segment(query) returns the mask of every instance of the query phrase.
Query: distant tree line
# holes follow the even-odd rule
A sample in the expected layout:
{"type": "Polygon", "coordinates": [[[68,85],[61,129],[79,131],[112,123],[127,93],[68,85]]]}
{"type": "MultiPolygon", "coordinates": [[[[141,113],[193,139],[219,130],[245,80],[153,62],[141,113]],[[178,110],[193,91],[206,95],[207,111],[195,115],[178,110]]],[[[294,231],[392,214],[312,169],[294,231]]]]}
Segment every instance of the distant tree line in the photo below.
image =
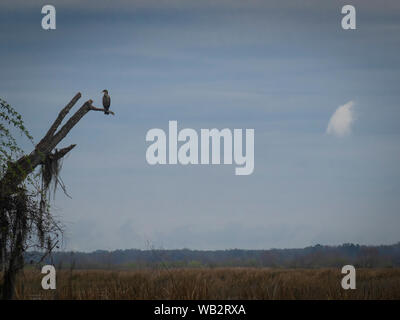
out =
{"type": "MultiPolygon", "coordinates": [[[[393,245],[367,246],[347,243],[339,246],[333,246],[317,245],[299,249],[244,250],[240,249],[218,250],[192,250],[188,249],[170,250],[157,249],[149,250],[134,249],[109,251],[100,250],[89,253],[77,252],[54,252],[44,263],[49,263],[54,265],[58,268],[95,269],[126,269],[164,267],[172,268],[189,267],[263,267],[280,268],[308,268],[339,267],[348,264],[364,268],[389,267],[400,267],[400,242],[393,245]]],[[[24,258],[34,263],[38,255],[34,252],[28,252],[24,258]]]]}

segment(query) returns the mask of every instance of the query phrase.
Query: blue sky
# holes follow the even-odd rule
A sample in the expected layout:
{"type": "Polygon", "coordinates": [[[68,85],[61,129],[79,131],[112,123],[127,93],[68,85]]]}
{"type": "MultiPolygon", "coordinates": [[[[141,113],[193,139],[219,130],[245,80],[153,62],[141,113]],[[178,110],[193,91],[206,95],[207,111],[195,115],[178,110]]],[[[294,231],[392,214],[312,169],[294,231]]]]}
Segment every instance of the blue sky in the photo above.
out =
{"type": "Polygon", "coordinates": [[[399,241],[400,207],[399,191],[400,125],[399,85],[400,75],[400,5],[398,1],[352,1],[357,10],[357,30],[343,30],[340,25],[342,1],[238,1],[52,1],[57,11],[57,30],[45,31],[40,28],[42,2],[5,1],[0,4],[0,95],[22,114],[36,141],[40,139],[61,108],[79,91],[84,95],[80,104],[90,98],[100,107],[103,88],[109,90],[116,117],[107,117],[97,112],[89,113],[59,146],[78,145],[65,160],[62,175],[72,199],[58,193],[53,209],[66,225],[65,249],[84,250],[149,247],[208,249],[243,248],[301,247],[318,243],[333,244],[352,242],[367,244],[393,243],[399,241]],[[255,170],[251,176],[234,176],[234,166],[151,166],[146,163],[146,132],[152,128],[168,129],[168,120],[178,120],[178,128],[255,128],[255,170]],[[353,100],[351,133],[341,137],[327,134],[326,129],[334,111],[353,100]]]}

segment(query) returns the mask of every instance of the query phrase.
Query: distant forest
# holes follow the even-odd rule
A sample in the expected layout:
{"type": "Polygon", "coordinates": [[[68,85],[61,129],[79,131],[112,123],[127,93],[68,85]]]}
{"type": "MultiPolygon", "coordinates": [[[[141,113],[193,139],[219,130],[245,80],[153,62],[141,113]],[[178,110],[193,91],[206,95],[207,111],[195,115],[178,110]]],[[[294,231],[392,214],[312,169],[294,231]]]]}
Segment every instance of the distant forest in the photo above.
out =
{"type": "MultiPolygon", "coordinates": [[[[90,253],[76,252],[56,252],[41,263],[51,264],[60,269],[115,269],[160,268],[231,267],[261,267],[284,268],[306,268],[339,267],[348,264],[364,268],[387,267],[400,267],[400,242],[393,245],[367,246],[347,243],[339,246],[333,246],[317,245],[300,249],[244,250],[240,249],[218,250],[193,250],[187,249],[167,250],[161,249],[143,250],[135,249],[110,251],[98,250],[90,253]]],[[[26,262],[33,264],[38,261],[39,254],[35,252],[30,252],[25,255],[26,262]]]]}

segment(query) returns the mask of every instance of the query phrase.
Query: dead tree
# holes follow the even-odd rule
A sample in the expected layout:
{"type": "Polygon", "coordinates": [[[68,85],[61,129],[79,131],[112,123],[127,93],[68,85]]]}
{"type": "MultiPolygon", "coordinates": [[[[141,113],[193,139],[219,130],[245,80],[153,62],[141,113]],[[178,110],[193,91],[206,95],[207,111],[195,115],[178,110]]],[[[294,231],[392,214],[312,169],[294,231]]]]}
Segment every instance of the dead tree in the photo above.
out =
{"type": "MultiPolygon", "coordinates": [[[[61,128],[59,128],[62,122],[76,103],[81,97],[81,93],[77,93],[72,99],[60,112],[58,116],[45,135],[30,154],[20,157],[17,161],[9,163],[7,170],[0,181],[0,202],[1,206],[0,215],[0,226],[2,230],[7,228],[12,231],[17,230],[13,235],[11,250],[7,256],[7,261],[1,261],[4,256],[3,252],[0,252],[0,263],[7,264],[3,276],[3,299],[12,299],[14,291],[15,280],[17,273],[23,266],[23,243],[26,238],[26,222],[27,202],[25,197],[25,193],[21,191],[21,185],[24,181],[35,169],[38,165],[43,165],[48,161],[57,161],[62,158],[76,146],[75,144],[59,149],[55,149],[57,145],[61,142],[78,122],[90,111],[106,111],[102,108],[97,108],[92,105],[93,101],[89,100],[84,103],[65,123],[61,128]],[[14,210],[15,214],[15,218],[11,226],[5,226],[7,222],[4,218],[5,210],[14,210]],[[7,206],[11,198],[13,199],[13,207],[7,206]]],[[[5,246],[4,241],[11,241],[0,234],[0,250],[4,250],[5,246]]]]}

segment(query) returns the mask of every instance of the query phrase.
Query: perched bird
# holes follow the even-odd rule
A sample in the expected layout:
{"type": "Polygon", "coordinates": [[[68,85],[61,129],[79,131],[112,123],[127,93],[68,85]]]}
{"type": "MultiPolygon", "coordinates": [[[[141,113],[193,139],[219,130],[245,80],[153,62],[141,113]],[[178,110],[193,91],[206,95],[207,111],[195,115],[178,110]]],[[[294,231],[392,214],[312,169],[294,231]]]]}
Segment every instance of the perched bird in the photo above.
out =
{"type": "Polygon", "coordinates": [[[104,93],[103,100],[103,106],[105,110],[104,112],[107,116],[109,113],[109,111],[108,111],[110,107],[111,100],[109,95],[108,94],[108,90],[103,90],[102,92],[104,93]]]}

